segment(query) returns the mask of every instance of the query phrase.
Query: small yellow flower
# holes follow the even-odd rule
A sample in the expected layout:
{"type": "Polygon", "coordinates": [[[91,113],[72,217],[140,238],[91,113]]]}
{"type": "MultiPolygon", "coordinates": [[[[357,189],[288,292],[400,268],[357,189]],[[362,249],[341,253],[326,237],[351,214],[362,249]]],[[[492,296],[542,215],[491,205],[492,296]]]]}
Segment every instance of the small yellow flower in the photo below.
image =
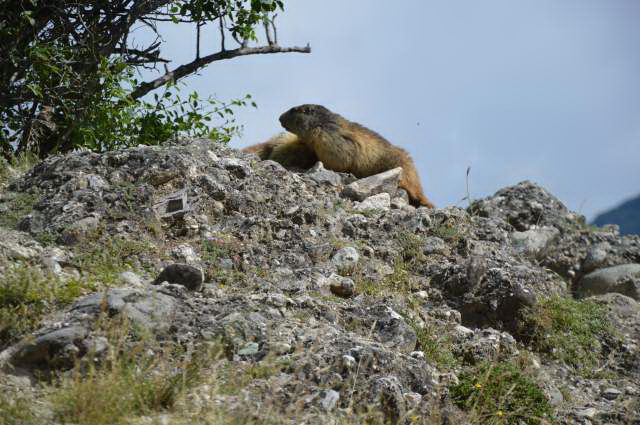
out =
{"type": "Polygon", "coordinates": [[[497,416],[502,417],[504,414],[504,412],[500,410],[499,409],[496,413],[497,416]]]}
{"type": "Polygon", "coordinates": [[[479,383],[477,383],[476,385],[475,383],[475,388],[477,389],[481,389],[482,387],[483,386],[479,383]]]}

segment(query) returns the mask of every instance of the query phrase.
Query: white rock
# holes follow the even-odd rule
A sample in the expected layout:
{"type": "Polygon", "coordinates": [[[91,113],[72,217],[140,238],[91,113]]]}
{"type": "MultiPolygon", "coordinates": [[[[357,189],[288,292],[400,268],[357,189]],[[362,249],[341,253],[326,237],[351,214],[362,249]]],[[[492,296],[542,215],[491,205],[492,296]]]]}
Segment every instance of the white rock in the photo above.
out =
{"type": "Polygon", "coordinates": [[[337,251],[332,258],[332,262],[338,270],[352,268],[356,266],[359,260],[359,255],[357,250],[353,247],[344,247],[337,251]]]}
{"type": "Polygon", "coordinates": [[[179,261],[188,264],[192,265],[199,262],[200,258],[193,248],[187,244],[182,244],[175,247],[171,252],[173,257],[179,261]]]}
{"type": "Polygon", "coordinates": [[[135,273],[130,271],[126,271],[119,274],[120,279],[125,285],[133,287],[140,287],[144,286],[144,285],[141,278],[135,273]]]}
{"type": "Polygon", "coordinates": [[[345,187],[342,194],[347,197],[358,201],[362,201],[366,198],[382,192],[393,193],[397,192],[398,183],[402,175],[402,167],[398,167],[387,171],[355,181],[345,187]]]}
{"type": "Polygon", "coordinates": [[[375,209],[388,211],[391,206],[391,201],[390,196],[387,192],[374,195],[367,198],[363,201],[355,204],[354,209],[358,211],[365,211],[375,209]]]}
{"type": "Polygon", "coordinates": [[[340,397],[340,395],[337,391],[333,390],[327,390],[324,397],[321,402],[322,407],[326,410],[329,411],[334,409],[338,402],[340,397]]]}

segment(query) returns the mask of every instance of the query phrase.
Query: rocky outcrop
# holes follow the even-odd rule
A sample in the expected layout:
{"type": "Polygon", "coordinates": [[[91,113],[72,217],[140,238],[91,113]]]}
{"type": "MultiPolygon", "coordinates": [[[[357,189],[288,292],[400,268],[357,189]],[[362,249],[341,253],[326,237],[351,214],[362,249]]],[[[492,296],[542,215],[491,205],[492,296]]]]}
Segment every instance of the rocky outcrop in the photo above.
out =
{"type": "Polygon", "coordinates": [[[76,282],[85,294],[51,309],[35,330],[4,341],[0,356],[3,373],[35,376],[44,371],[64,371],[90,352],[97,360],[110,344],[100,323],[107,318],[125,317],[140,330],[190,348],[217,342],[224,346],[224,361],[232,365],[257,364],[276,358],[288,364],[281,372],[248,385],[242,398],[222,396],[215,402],[234,407],[270,402],[284,410],[291,404],[301,405],[298,418],[323,423],[375,405],[387,421],[402,423],[410,417],[448,411],[464,416],[448,397],[448,388],[459,380],[461,370],[490,361],[528,361],[564,423],[590,423],[604,417],[612,424],[637,419],[624,412],[622,405],[640,394],[640,369],[626,366],[639,359],[636,268],[640,267],[640,237],[619,235],[610,229],[592,229],[546,190],[530,182],[520,183],[474,203],[468,210],[452,207],[434,210],[409,206],[402,192],[396,190],[398,170],[359,180],[317,166],[305,173],[288,172],[281,165],[202,140],[187,140],[160,147],[138,147],[100,154],[84,152],[49,158],[10,184],[7,192],[0,195],[0,209],[11,209],[17,195],[28,194],[33,204],[16,221],[14,228],[0,228],[0,271],[25,266],[52,273],[57,282],[76,282]],[[593,301],[606,308],[625,333],[601,344],[613,363],[601,366],[617,374],[615,378],[590,378],[528,345],[521,335],[535,332],[523,318],[549,296],[568,299],[592,296],[593,301]],[[120,268],[103,266],[112,258],[120,268]]]}

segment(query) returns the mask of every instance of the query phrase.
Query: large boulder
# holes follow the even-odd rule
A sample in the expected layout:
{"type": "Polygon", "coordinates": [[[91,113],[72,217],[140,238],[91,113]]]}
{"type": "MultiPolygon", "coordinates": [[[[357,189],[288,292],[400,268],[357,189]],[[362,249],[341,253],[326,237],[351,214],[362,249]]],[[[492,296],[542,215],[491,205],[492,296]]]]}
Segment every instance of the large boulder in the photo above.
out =
{"type": "Polygon", "coordinates": [[[640,264],[626,264],[597,270],[586,275],[579,281],[576,287],[577,295],[581,297],[603,294],[613,292],[622,294],[630,297],[638,301],[640,300],[640,264]]]}

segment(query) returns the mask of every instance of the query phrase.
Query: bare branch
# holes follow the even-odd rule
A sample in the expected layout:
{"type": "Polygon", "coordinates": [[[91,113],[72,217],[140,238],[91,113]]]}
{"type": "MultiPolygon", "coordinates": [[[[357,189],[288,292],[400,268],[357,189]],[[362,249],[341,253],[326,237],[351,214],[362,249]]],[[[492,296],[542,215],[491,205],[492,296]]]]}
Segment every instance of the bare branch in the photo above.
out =
{"type": "Polygon", "coordinates": [[[274,44],[278,45],[277,28],[275,24],[275,20],[278,15],[274,13],[273,17],[270,22],[272,27],[274,40],[274,44]]]}
{"type": "Polygon", "coordinates": [[[200,57],[200,50],[201,30],[201,26],[202,26],[200,22],[199,21],[196,25],[197,30],[196,43],[196,59],[197,61],[200,57]]]}
{"type": "Polygon", "coordinates": [[[219,26],[221,41],[221,51],[226,51],[225,40],[224,16],[221,16],[219,20],[219,26]]]}
{"type": "Polygon", "coordinates": [[[263,19],[263,24],[268,45],[274,45],[275,43],[271,36],[271,22],[268,17],[269,16],[264,16],[263,19]]]}
{"type": "Polygon", "coordinates": [[[237,57],[260,54],[285,53],[293,52],[304,53],[311,53],[311,49],[309,45],[305,47],[290,47],[286,48],[275,45],[271,46],[251,47],[243,47],[236,49],[218,52],[201,58],[180,66],[179,67],[152,81],[140,84],[130,95],[133,100],[141,97],[153,90],[170,82],[175,82],[193,73],[212,62],[230,59],[237,57]]]}

